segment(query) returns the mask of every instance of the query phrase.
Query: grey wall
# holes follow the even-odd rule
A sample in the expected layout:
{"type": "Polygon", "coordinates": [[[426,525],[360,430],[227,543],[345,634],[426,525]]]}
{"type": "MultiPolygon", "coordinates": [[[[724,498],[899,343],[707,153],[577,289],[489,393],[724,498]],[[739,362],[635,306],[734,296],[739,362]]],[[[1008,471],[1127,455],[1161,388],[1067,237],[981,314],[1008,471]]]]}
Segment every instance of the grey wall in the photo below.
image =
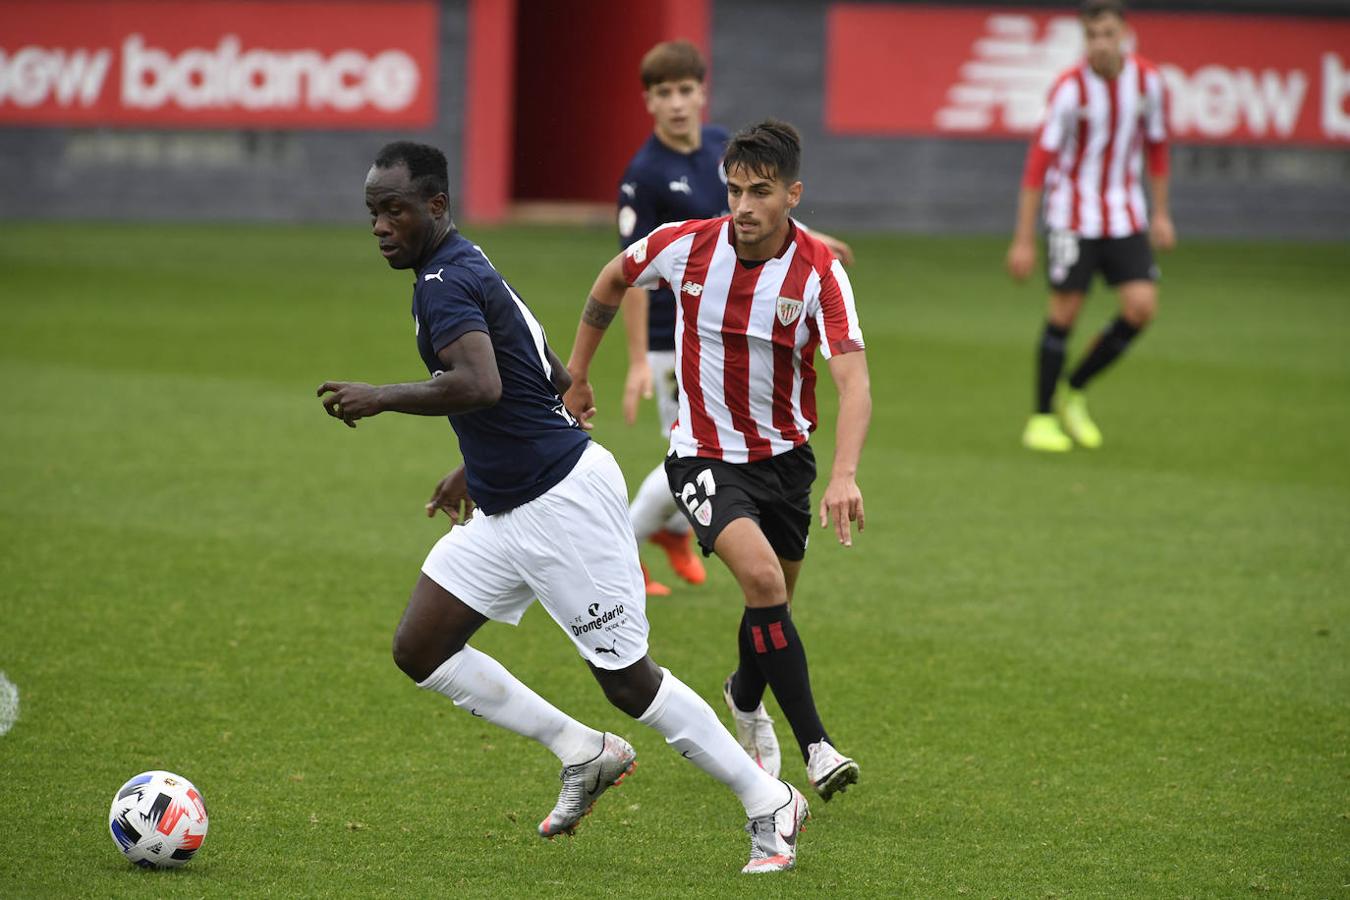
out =
{"type": "Polygon", "coordinates": [[[453,181],[460,169],[467,0],[443,0],[436,126],[420,132],[340,131],[240,131],[218,130],[177,131],[108,129],[0,128],[0,218],[98,218],[147,220],[338,221],[363,217],[360,184],[375,152],[389,140],[411,138],[435,144],[446,152],[453,181]]]}
{"type": "MultiPolygon", "coordinates": [[[[1024,141],[961,140],[830,136],[823,127],[825,0],[729,0],[713,6],[712,119],[733,129],[770,115],[797,125],[804,141],[803,218],[829,228],[880,228],[927,232],[1004,232],[1011,228],[1026,146],[1024,141]]],[[[1350,151],[1334,149],[1279,149],[1179,145],[1172,150],[1172,207],[1179,230],[1188,235],[1350,239],[1350,151]]]]}

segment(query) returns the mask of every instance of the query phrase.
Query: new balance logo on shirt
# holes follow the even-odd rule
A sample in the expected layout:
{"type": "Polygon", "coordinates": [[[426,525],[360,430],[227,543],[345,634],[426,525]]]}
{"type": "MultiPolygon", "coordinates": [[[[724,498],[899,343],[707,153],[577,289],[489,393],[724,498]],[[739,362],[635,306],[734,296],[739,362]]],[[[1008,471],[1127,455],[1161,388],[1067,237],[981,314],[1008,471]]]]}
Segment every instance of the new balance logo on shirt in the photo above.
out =
{"type": "Polygon", "coordinates": [[[682,288],[682,292],[689,294],[690,296],[697,297],[701,295],[703,291],[703,285],[692,281],[685,281],[682,288]]]}

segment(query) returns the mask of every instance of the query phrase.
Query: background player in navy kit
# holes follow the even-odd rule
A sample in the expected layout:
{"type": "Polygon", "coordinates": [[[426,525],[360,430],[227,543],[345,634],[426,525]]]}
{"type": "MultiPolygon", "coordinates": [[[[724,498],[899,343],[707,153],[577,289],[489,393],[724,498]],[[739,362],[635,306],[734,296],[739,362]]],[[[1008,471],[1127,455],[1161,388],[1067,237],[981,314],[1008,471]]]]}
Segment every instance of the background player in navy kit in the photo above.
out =
{"type": "Polygon", "coordinates": [[[560,401],[571,381],[532,314],[479,249],[456,231],[450,219],[446,157],[432,146],[401,142],[383,148],[366,178],[366,199],[381,252],[393,268],[415,270],[413,305],[418,349],[431,379],[407,384],[323,383],[318,392],[328,413],[348,425],[383,412],[449,416],[465,462],[441,481],[426,508],[429,515],[443,509],[457,525],[435,545],[426,560],[394,639],[394,661],[419,686],[440,692],[481,718],[546,745],[564,763],[558,803],[538,826],[542,837],[571,832],[601,793],[621,779],[635,765],[634,749],[619,737],[592,729],[559,711],[466,641],[489,619],[516,624],[536,597],[571,638],[613,705],[660,732],[685,757],[736,792],[746,809],[753,848],[744,872],[778,871],[794,866],[798,831],[808,812],[801,794],[751,762],[705,702],[647,655],[645,601],[621,472],[610,454],[588,438],[560,401]]]}
{"type": "MultiPolygon", "coordinates": [[[[706,65],[696,47],[685,40],[657,44],[644,57],[639,67],[647,110],[653,119],[653,131],[628,164],[619,187],[617,223],[621,247],[625,248],[663,223],[719,217],[728,211],[726,178],[720,162],[730,134],[720,126],[703,123],[706,65]]],[[[623,403],[624,418],[631,425],[636,419],[639,398],[651,398],[655,391],[662,435],[667,436],[678,414],[674,343],[675,298],[667,284],[652,290],[630,289],[622,302],[629,360],[623,403]]],[[[641,483],[629,510],[638,544],[650,540],[663,548],[675,573],[690,584],[701,584],[706,576],[702,562],[690,546],[690,526],[675,505],[660,464],[641,483]]],[[[852,251],[847,244],[821,232],[812,232],[844,263],[852,263],[852,251]]],[[[670,589],[652,578],[643,567],[647,595],[668,596],[670,589]]]]}

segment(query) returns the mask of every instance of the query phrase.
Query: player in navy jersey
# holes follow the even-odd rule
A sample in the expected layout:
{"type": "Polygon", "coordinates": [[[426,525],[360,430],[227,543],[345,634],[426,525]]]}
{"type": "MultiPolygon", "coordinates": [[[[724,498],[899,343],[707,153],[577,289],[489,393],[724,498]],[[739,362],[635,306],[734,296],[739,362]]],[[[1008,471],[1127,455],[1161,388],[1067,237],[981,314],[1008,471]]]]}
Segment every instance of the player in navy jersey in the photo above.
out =
{"type": "MultiPolygon", "coordinates": [[[[730,134],[720,126],[703,123],[706,66],[697,48],[685,40],[657,44],[644,57],[639,68],[647,109],[653,120],[653,131],[628,164],[619,187],[617,222],[621,248],[627,247],[663,223],[713,218],[728,213],[726,176],[721,162],[730,134]]],[[[623,305],[629,360],[623,403],[624,418],[631,425],[636,419],[639,398],[651,398],[655,390],[662,435],[667,437],[678,413],[675,367],[675,298],[665,283],[649,291],[635,287],[626,294],[623,305]]],[[[629,510],[638,543],[650,540],[663,548],[674,572],[689,584],[701,584],[707,576],[701,561],[690,545],[690,527],[671,497],[663,466],[659,465],[642,481],[629,510]]],[[[843,263],[853,262],[849,245],[826,234],[814,232],[843,263]]],[[[645,588],[650,596],[667,596],[671,589],[652,579],[644,565],[645,588]]]]}
{"type": "Polygon", "coordinates": [[[425,510],[429,516],[445,510],[453,527],[429,552],[393,641],[394,662],[421,687],[442,693],[470,713],[547,746],[562,761],[562,788],[555,806],[537,828],[544,838],[572,832],[600,795],[634,768],[635,752],[623,738],[590,728],[555,708],[468,641],[488,619],[517,624],[535,597],[573,641],[612,704],[662,734],[683,756],[735,791],[746,810],[753,846],[744,873],[791,869],[807,805],[799,791],[753,764],[702,699],[648,656],[645,598],[622,475],[612,456],[589,438],[561,401],[571,379],[527,306],[477,247],[454,229],[449,208],[445,155],[428,145],[400,142],[383,147],[366,177],[366,200],[379,249],[393,269],[414,270],[413,311],[417,348],[430,377],[426,381],[385,385],[329,381],[317,390],[328,413],[349,426],[383,412],[448,416],[465,462],[441,480],[425,510]]]}

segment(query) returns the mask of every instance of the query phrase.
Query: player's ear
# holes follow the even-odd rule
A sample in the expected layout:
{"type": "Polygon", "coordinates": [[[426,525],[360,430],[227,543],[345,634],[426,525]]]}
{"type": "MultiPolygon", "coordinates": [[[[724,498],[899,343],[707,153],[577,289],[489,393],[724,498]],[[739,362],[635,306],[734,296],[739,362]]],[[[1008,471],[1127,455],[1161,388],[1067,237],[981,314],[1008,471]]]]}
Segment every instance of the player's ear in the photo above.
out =
{"type": "Polygon", "coordinates": [[[429,200],[428,207],[429,211],[434,218],[439,218],[446,213],[449,207],[449,201],[448,196],[444,193],[437,193],[429,200]]]}
{"type": "Polygon", "coordinates": [[[788,208],[795,208],[800,202],[803,190],[803,183],[800,181],[795,181],[788,187],[788,208]]]}

